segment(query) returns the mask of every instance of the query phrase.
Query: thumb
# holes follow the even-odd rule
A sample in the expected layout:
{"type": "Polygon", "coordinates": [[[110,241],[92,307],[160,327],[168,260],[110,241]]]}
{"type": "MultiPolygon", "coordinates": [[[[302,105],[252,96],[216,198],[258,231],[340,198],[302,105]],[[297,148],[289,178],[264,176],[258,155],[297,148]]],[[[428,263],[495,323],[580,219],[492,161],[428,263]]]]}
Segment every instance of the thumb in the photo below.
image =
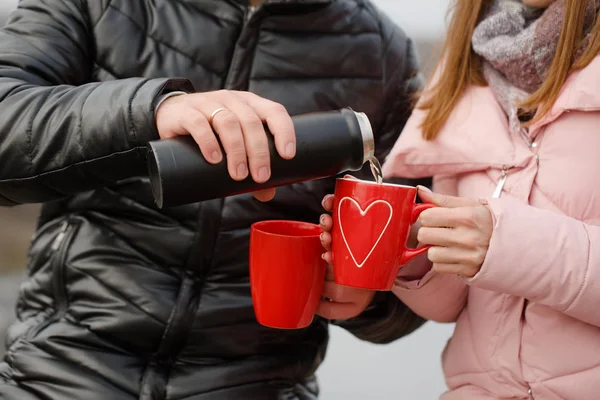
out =
{"type": "Polygon", "coordinates": [[[474,206],[481,205],[481,202],[473,199],[461,197],[457,197],[439,194],[433,192],[429,189],[423,186],[417,186],[419,196],[423,202],[427,203],[431,203],[436,205],[440,207],[449,208],[454,208],[474,206]]]}
{"type": "Polygon", "coordinates": [[[262,202],[266,202],[271,201],[274,197],[276,192],[276,188],[271,188],[267,189],[263,189],[258,191],[253,192],[252,195],[258,200],[262,202]]]}

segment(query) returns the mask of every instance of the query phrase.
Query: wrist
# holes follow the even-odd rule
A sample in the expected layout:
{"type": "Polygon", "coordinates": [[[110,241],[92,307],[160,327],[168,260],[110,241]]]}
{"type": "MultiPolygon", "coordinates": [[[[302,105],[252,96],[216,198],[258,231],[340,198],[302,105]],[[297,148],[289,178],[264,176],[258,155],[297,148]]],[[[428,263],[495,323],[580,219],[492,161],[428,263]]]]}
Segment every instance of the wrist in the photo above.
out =
{"type": "Polygon", "coordinates": [[[168,99],[175,96],[183,95],[187,94],[187,92],[181,91],[174,91],[167,93],[160,96],[155,99],[154,110],[154,114],[156,119],[156,117],[159,109],[162,104],[168,99]]]}

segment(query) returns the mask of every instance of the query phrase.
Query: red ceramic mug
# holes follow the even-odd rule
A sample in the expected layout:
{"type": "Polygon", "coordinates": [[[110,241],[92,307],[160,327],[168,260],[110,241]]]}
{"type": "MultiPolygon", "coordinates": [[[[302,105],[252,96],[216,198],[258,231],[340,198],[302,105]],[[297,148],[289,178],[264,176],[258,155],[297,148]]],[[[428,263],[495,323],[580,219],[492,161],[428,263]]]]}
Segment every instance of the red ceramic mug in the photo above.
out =
{"type": "Polygon", "coordinates": [[[341,285],[373,290],[391,290],[400,267],[415,257],[428,251],[428,246],[411,249],[406,247],[411,227],[416,221],[422,211],[436,206],[432,204],[416,204],[417,189],[414,187],[373,182],[353,179],[339,178],[336,183],[333,213],[332,246],[335,282],[341,285]]]}
{"type": "Polygon", "coordinates": [[[322,294],[326,270],[326,263],[321,257],[323,250],[319,237],[322,231],[318,225],[303,222],[274,220],[258,222],[251,226],[250,243],[250,283],[255,314],[259,323],[265,326],[282,329],[297,329],[309,326],[313,319],[322,294]]]}

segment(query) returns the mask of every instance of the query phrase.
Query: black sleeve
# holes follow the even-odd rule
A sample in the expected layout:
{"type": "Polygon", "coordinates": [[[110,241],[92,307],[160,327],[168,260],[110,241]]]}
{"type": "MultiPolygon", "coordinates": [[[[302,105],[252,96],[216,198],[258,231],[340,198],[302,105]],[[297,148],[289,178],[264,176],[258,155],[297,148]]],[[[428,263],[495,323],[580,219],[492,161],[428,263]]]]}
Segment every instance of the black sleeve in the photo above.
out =
{"type": "MultiPolygon", "coordinates": [[[[382,28],[384,40],[384,80],[385,84],[384,97],[384,107],[378,125],[374,127],[376,143],[376,157],[383,162],[398,138],[411,112],[415,95],[422,87],[422,78],[419,73],[417,53],[413,42],[403,32],[384,16],[382,16],[382,28]]],[[[388,343],[409,334],[422,325],[425,321],[414,313],[391,292],[378,292],[372,304],[358,317],[345,321],[335,321],[334,323],[346,329],[360,339],[375,343],[388,343]]],[[[420,184],[431,187],[431,178],[419,180],[399,179],[393,183],[412,185],[420,184]]],[[[364,179],[373,179],[370,170],[366,167],[358,176],[364,179]]]]}
{"type": "Polygon", "coordinates": [[[154,116],[154,101],[160,94],[176,89],[194,91],[187,80],[136,78],[90,83],[94,62],[92,26],[85,4],[80,0],[22,0],[0,33],[0,147],[0,205],[45,202],[106,185],[121,179],[146,173],[143,148],[147,142],[158,137],[154,116]]]}

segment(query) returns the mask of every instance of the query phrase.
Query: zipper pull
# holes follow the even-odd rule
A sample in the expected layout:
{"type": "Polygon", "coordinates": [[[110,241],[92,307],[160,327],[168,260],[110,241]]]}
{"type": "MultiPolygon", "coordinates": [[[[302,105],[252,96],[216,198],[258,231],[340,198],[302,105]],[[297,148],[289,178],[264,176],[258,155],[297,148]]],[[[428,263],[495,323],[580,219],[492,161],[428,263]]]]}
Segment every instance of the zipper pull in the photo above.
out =
{"type": "Polygon", "coordinates": [[[250,20],[252,16],[255,12],[257,8],[257,6],[248,6],[247,11],[245,18],[245,22],[247,23],[250,20]]]}
{"type": "Polygon", "coordinates": [[[58,234],[55,238],[52,244],[51,249],[53,251],[57,251],[59,248],[66,234],[69,224],[67,221],[64,221],[61,226],[61,229],[58,234]]]}
{"type": "Polygon", "coordinates": [[[502,174],[502,175],[492,195],[492,198],[496,199],[500,198],[502,191],[507,179],[507,169],[503,167],[502,174]]]}
{"type": "Polygon", "coordinates": [[[533,146],[533,141],[529,135],[529,129],[524,127],[519,131],[519,132],[522,138],[531,149],[533,146]]]}

